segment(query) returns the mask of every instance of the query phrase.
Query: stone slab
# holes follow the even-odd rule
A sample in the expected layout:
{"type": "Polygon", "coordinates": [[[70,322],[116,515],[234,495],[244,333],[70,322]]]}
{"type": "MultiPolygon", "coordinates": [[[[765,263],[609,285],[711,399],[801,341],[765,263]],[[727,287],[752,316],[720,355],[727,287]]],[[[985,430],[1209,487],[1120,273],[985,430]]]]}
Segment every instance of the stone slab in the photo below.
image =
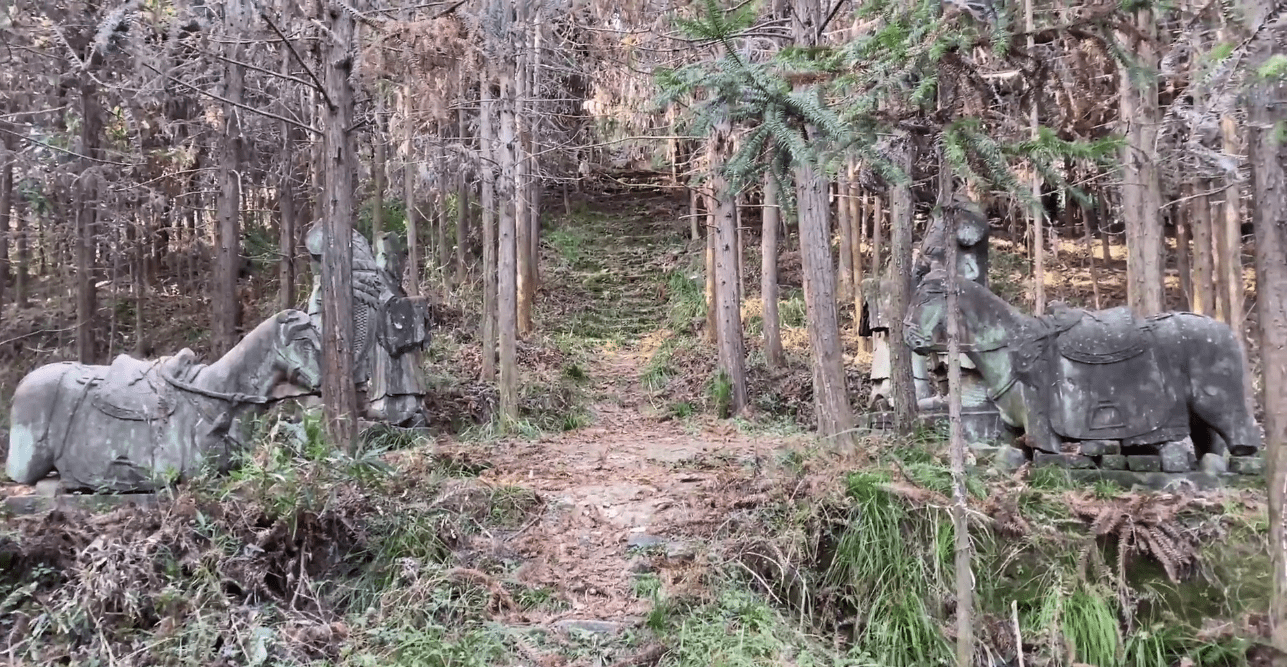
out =
{"type": "Polygon", "coordinates": [[[1158,472],[1138,472],[1134,471],[1093,469],[1095,470],[1069,470],[1070,477],[1076,482],[1089,484],[1099,481],[1113,482],[1128,490],[1137,486],[1157,490],[1165,490],[1189,483],[1201,490],[1214,490],[1222,487],[1229,475],[1218,475],[1202,472],[1172,473],[1158,472]]]}
{"type": "Polygon", "coordinates": [[[1054,466],[1072,469],[1083,469],[1095,467],[1094,461],[1088,457],[1076,454],[1054,454],[1037,450],[1033,454],[1033,461],[1034,467],[1054,466]]]}
{"type": "Polygon", "coordinates": [[[1082,455],[1094,457],[1095,456],[1118,455],[1121,453],[1121,445],[1119,441],[1111,440],[1088,440],[1078,443],[1078,450],[1082,455]]]}
{"type": "Polygon", "coordinates": [[[1119,454],[1109,454],[1101,457],[1100,464],[1100,468],[1108,470],[1126,470],[1128,466],[1127,457],[1119,454]]]}
{"type": "Polygon", "coordinates": [[[1184,472],[1192,470],[1196,464],[1196,458],[1194,446],[1190,438],[1186,437],[1182,440],[1170,442],[1162,446],[1160,453],[1163,472],[1184,472]]]}
{"type": "Polygon", "coordinates": [[[1005,471],[1011,471],[1016,470],[1027,462],[1027,458],[1023,450],[1013,447],[1006,446],[998,449],[993,458],[994,465],[998,470],[1005,471]]]}
{"type": "Polygon", "coordinates": [[[1258,456],[1252,456],[1246,457],[1234,456],[1229,459],[1228,469],[1231,472],[1242,475],[1260,475],[1264,473],[1265,467],[1264,459],[1258,456]]]}
{"type": "Polygon", "coordinates": [[[1209,452],[1203,456],[1199,464],[1199,469],[1203,472],[1213,474],[1222,474],[1227,472],[1227,463],[1223,457],[1214,453],[1209,452]]]}
{"type": "Polygon", "coordinates": [[[1135,472],[1162,472],[1162,457],[1159,455],[1131,455],[1126,457],[1128,470],[1135,472]]]}

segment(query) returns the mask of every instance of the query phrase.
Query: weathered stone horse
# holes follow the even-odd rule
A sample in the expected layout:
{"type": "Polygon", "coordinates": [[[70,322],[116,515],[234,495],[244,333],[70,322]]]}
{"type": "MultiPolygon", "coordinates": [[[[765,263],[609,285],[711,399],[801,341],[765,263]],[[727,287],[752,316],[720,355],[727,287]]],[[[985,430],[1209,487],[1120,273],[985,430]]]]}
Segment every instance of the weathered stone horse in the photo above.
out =
{"type": "MultiPolygon", "coordinates": [[[[1060,452],[1063,441],[1120,441],[1122,447],[1159,444],[1192,436],[1199,458],[1207,452],[1243,456],[1253,454],[1260,448],[1260,430],[1248,412],[1243,380],[1245,368],[1239,346],[1230,327],[1211,318],[1191,313],[1169,313],[1141,320],[1124,307],[1094,312],[1057,306],[1051,316],[1028,317],[983,286],[958,279],[962,348],[983,375],[990,396],[1009,425],[1025,429],[1030,446],[1049,452],[1060,452]]],[[[946,348],[946,273],[936,269],[923,280],[913,297],[905,322],[905,341],[920,353],[946,348]]]]}
{"type": "Polygon", "coordinates": [[[122,492],[143,491],[190,476],[208,461],[225,471],[233,453],[243,447],[243,418],[295,388],[314,394],[320,385],[321,350],[318,332],[305,312],[287,309],[264,321],[218,361],[207,365],[196,363],[196,355],[186,347],[176,355],[146,362],[121,354],[108,366],[61,362],[41,366],[24,377],[14,393],[7,465],[8,476],[21,484],[33,484],[56,469],[64,488],[122,492]]]}

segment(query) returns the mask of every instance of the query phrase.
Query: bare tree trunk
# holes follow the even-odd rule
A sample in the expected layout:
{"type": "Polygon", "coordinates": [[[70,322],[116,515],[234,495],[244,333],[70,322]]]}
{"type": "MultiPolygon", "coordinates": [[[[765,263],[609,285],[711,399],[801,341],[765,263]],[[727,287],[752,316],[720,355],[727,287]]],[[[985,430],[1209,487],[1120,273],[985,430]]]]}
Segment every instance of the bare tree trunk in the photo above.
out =
{"type": "MultiPolygon", "coordinates": [[[[387,186],[386,170],[387,166],[387,151],[386,147],[387,133],[384,121],[383,108],[378,108],[375,113],[375,122],[373,126],[371,140],[373,145],[372,164],[373,196],[371,241],[373,249],[378,243],[384,232],[384,211],[385,193],[387,186]]],[[[384,107],[382,102],[379,107],[384,107]]]]}
{"type": "Polygon", "coordinates": [[[871,246],[871,271],[873,278],[879,280],[884,272],[884,264],[882,255],[883,237],[883,231],[885,216],[881,195],[877,194],[872,197],[871,222],[872,227],[871,246]]]}
{"type": "MultiPolygon", "coordinates": [[[[1273,646],[1287,652],[1287,548],[1287,514],[1284,507],[1287,502],[1287,143],[1282,140],[1282,100],[1287,99],[1287,84],[1282,77],[1256,76],[1252,80],[1247,98],[1248,161],[1251,166],[1257,278],[1256,287],[1263,385],[1264,426],[1268,464],[1270,546],[1272,569],[1272,590],[1268,614],[1273,646]]],[[[1263,68],[1287,34],[1283,21],[1279,20],[1275,25],[1263,27],[1253,42],[1248,59],[1253,72],[1263,68]]],[[[1247,24],[1255,29],[1269,18],[1275,3],[1271,0],[1255,0],[1246,6],[1247,24]]],[[[1237,191],[1231,188],[1225,196],[1230,197],[1237,191]]]]}
{"type": "Polygon", "coordinates": [[[446,233],[448,221],[448,203],[449,183],[453,180],[448,177],[448,165],[443,149],[439,148],[437,159],[439,177],[437,194],[438,200],[437,212],[436,245],[437,266],[444,286],[450,289],[452,282],[450,268],[450,253],[446,233]]]}
{"type": "Polygon", "coordinates": [[[501,174],[499,190],[500,214],[498,264],[498,308],[499,368],[499,399],[502,419],[511,424],[518,420],[517,369],[515,355],[517,332],[517,289],[516,196],[516,161],[515,110],[516,104],[513,75],[516,70],[512,63],[502,65],[499,80],[501,97],[500,114],[500,160],[501,174]]]}
{"type": "MultiPolygon", "coordinates": [[[[1243,299],[1245,288],[1242,274],[1241,251],[1242,247],[1240,198],[1241,184],[1235,176],[1230,178],[1224,191],[1223,224],[1217,232],[1222,234],[1220,264],[1223,275],[1222,284],[1225,290],[1223,297],[1227,320],[1242,341],[1245,336],[1243,299]]],[[[1239,151],[1236,122],[1232,116],[1226,116],[1221,119],[1223,149],[1226,154],[1237,155],[1239,151]]]]}
{"type": "MultiPolygon", "coordinates": [[[[280,129],[282,136],[282,147],[278,194],[278,206],[280,218],[279,233],[279,311],[295,307],[296,293],[295,252],[297,239],[296,226],[296,204],[293,183],[294,170],[293,143],[294,139],[293,128],[283,120],[280,129]]],[[[289,74],[292,55],[287,51],[283,50],[282,74],[289,74]]],[[[281,105],[284,111],[285,106],[284,101],[281,105]]],[[[377,193],[382,189],[377,186],[377,193]]]]}
{"type": "Polygon", "coordinates": [[[740,316],[738,261],[737,255],[740,250],[736,200],[723,170],[730,151],[731,124],[725,112],[715,124],[710,138],[710,154],[711,186],[714,193],[716,226],[712,230],[715,239],[716,273],[716,297],[718,324],[717,346],[719,353],[719,365],[731,385],[730,416],[740,414],[747,405],[745,366],[745,355],[740,316]]]}
{"type": "Polygon", "coordinates": [[[1094,253],[1094,245],[1092,231],[1092,215],[1090,209],[1083,209],[1083,217],[1084,237],[1087,251],[1089,271],[1092,287],[1094,306],[1097,310],[1101,308],[1101,299],[1099,286],[1098,282],[1099,280],[1094,253]]]}
{"type": "Polygon", "coordinates": [[[763,183],[762,233],[761,264],[762,269],[761,282],[761,291],[763,314],[763,332],[766,363],[770,369],[780,368],[784,363],[778,307],[778,232],[780,212],[778,205],[778,187],[777,180],[772,173],[766,171],[763,183]]]}
{"type": "MultiPolygon", "coordinates": [[[[468,184],[463,163],[457,184],[457,204],[455,268],[455,282],[459,285],[464,285],[466,278],[466,244],[468,224],[468,184]]],[[[465,106],[465,81],[463,71],[460,80],[460,87],[462,91],[460,107],[458,111],[458,131],[463,155],[468,144],[468,127],[465,106]]]]}
{"type": "MultiPolygon", "coordinates": [[[[10,258],[10,237],[13,185],[13,167],[16,156],[11,148],[12,142],[7,132],[0,143],[0,314],[2,314],[11,265],[10,258]]],[[[0,130],[7,129],[4,123],[0,121],[0,130]]]]}
{"type": "Polygon", "coordinates": [[[403,194],[406,225],[410,282],[407,294],[417,297],[420,293],[421,269],[421,262],[419,235],[419,218],[415,194],[415,164],[413,159],[414,143],[413,105],[411,99],[411,91],[408,86],[402,90],[403,120],[403,137],[402,144],[403,162],[403,194]]]}
{"type": "Polygon", "coordinates": [[[810,164],[796,165],[796,184],[799,207],[799,231],[806,306],[809,320],[808,329],[813,357],[814,398],[819,434],[827,438],[835,438],[834,447],[844,451],[852,445],[850,433],[854,425],[852,409],[849,402],[840,341],[835,292],[835,276],[827,234],[828,227],[827,182],[810,164]]]}
{"type": "Polygon", "coordinates": [[[858,171],[855,163],[851,158],[847,170],[847,189],[852,243],[851,247],[852,285],[852,301],[854,308],[853,322],[856,329],[861,315],[862,293],[862,285],[864,278],[862,247],[865,239],[864,208],[864,196],[857,182],[858,171]]]}
{"type": "MultiPolygon", "coordinates": [[[[1127,239],[1128,300],[1130,307],[1140,315],[1153,315],[1163,311],[1162,284],[1162,228],[1160,216],[1161,198],[1157,169],[1153,160],[1159,124],[1157,86],[1155,81],[1141,81],[1132,79],[1126,66],[1120,66],[1119,73],[1121,95],[1120,118],[1124,121],[1126,142],[1123,148],[1124,182],[1122,188],[1122,207],[1127,239]]],[[[1157,30],[1152,11],[1145,9],[1136,12],[1134,24],[1147,41],[1141,40],[1136,44],[1136,54],[1142,67],[1151,68],[1158,66],[1155,41],[1157,30]]]]}
{"type": "MultiPolygon", "coordinates": [[[[906,312],[909,305],[912,251],[913,204],[909,181],[892,185],[890,195],[892,236],[890,252],[891,256],[890,279],[893,284],[892,307],[895,314],[890,319],[889,345],[891,368],[891,400],[894,410],[895,427],[899,433],[910,434],[914,428],[917,406],[911,364],[911,351],[904,343],[904,329],[901,314],[906,312]]],[[[899,168],[910,178],[912,166],[911,144],[904,134],[900,140],[897,156],[899,168]]]]}
{"type": "Polygon", "coordinates": [[[82,160],[83,164],[79,191],[77,216],[78,240],[76,255],[77,297],[77,356],[80,363],[88,364],[96,362],[96,316],[97,304],[95,283],[96,263],[94,253],[94,245],[98,229],[97,218],[99,189],[97,176],[91,174],[96,165],[93,159],[99,157],[103,125],[102,110],[97,84],[86,74],[82,74],[80,86],[82,109],[82,148],[87,159],[82,160]]]}
{"type": "Polygon", "coordinates": [[[13,197],[14,235],[15,253],[14,268],[14,302],[18,308],[26,308],[28,304],[28,290],[30,246],[28,236],[28,212],[26,204],[22,197],[13,197]]]}
{"type": "MultiPolygon", "coordinates": [[[[243,149],[243,138],[240,120],[243,112],[230,103],[225,103],[223,109],[224,128],[220,143],[220,189],[219,193],[215,275],[216,281],[212,297],[213,315],[212,348],[216,355],[223,355],[237,343],[240,305],[237,296],[240,250],[241,185],[239,174],[243,149]]],[[[224,97],[231,102],[239,103],[243,102],[244,70],[240,65],[229,62],[224,65],[224,97]]],[[[236,61],[240,50],[236,45],[230,45],[230,58],[236,61]]]]}
{"type": "MultiPolygon", "coordinates": [[[[1176,233],[1176,258],[1182,296],[1182,309],[1187,311],[1191,309],[1193,289],[1190,261],[1190,223],[1187,219],[1187,211],[1176,207],[1174,214],[1176,233]]],[[[1192,185],[1188,183],[1183,190],[1192,191],[1192,185]]]]}
{"type": "Polygon", "coordinates": [[[706,337],[709,342],[714,343],[718,342],[718,325],[716,292],[716,242],[715,233],[716,221],[715,217],[716,203],[713,197],[705,196],[707,216],[705,267],[706,284],[705,289],[706,314],[707,324],[706,337]]]}
{"type": "Polygon", "coordinates": [[[326,9],[325,14],[331,37],[325,58],[325,79],[329,97],[333,104],[327,107],[324,122],[324,181],[322,279],[323,304],[322,317],[323,386],[322,391],[327,431],[335,445],[353,452],[357,445],[358,402],[354,377],[354,335],[352,261],[352,233],[354,178],[356,155],[349,129],[353,124],[354,103],[351,75],[355,30],[353,15],[334,5],[326,9]]]}
{"type": "Polygon", "coordinates": [[[493,101],[491,95],[491,84],[485,73],[480,77],[480,161],[483,252],[484,300],[482,319],[482,378],[484,382],[491,382],[496,376],[496,348],[497,288],[495,172],[494,167],[496,154],[493,138],[493,101]]]}
{"type": "Polygon", "coordinates": [[[1194,193],[1187,206],[1193,246],[1192,257],[1193,273],[1192,280],[1193,286],[1191,307],[1194,312],[1207,315],[1215,315],[1214,268],[1210,203],[1205,193],[1209,186],[1209,181],[1199,181],[1193,189],[1194,193]]]}
{"type": "MultiPolygon", "coordinates": [[[[948,277],[947,307],[948,365],[949,395],[950,463],[953,493],[952,518],[954,533],[955,568],[957,603],[957,667],[969,667],[974,664],[973,592],[972,549],[969,533],[966,481],[966,445],[962,422],[962,406],[960,324],[958,289],[957,244],[949,240],[946,246],[946,261],[948,277]]],[[[953,223],[948,229],[949,239],[955,234],[953,223]]],[[[901,346],[902,340],[892,343],[901,346]]],[[[1040,216],[1035,221],[1040,224],[1040,216]]]]}
{"type": "Polygon", "coordinates": [[[700,224],[699,213],[700,209],[699,202],[700,197],[698,191],[693,188],[689,188],[690,201],[689,210],[690,216],[691,234],[690,239],[696,242],[700,237],[700,224]]]}
{"type": "Polygon", "coordinates": [[[839,260],[838,300],[851,301],[854,293],[854,279],[853,250],[854,246],[853,227],[850,215],[849,199],[845,179],[843,175],[835,182],[835,190],[837,214],[837,224],[840,240],[839,260]]]}
{"type": "MultiPolygon", "coordinates": [[[[147,340],[144,318],[146,298],[149,255],[147,251],[148,240],[154,238],[153,231],[145,226],[139,230],[139,237],[135,246],[135,269],[133,278],[134,304],[134,340],[135,344],[133,352],[138,359],[146,356],[147,340]]],[[[143,215],[152,215],[149,210],[143,215]]]]}

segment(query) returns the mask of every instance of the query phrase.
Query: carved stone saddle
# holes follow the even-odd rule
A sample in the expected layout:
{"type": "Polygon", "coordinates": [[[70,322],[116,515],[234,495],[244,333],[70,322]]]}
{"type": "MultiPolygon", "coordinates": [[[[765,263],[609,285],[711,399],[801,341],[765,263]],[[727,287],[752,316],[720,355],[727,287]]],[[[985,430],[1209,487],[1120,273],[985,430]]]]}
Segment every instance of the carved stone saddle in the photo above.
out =
{"type": "Polygon", "coordinates": [[[1121,440],[1126,445],[1159,443],[1183,437],[1188,431],[1187,409],[1179,387],[1170,382],[1159,365],[1151,320],[1139,320],[1126,306],[1097,312],[1060,308],[1048,320],[1056,333],[1043,355],[1049,384],[1038,389],[1046,394],[1051,427],[1061,437],[1080,440],[1097,439],[1121,440]]]}
{"type": "Polygon", "coordinates": [[[194,362],[195,354],[185,349],[179,354],[154,361],[146,361],[135,359],[123,354],[116,357],[101,377],[97,378],[89,397],[92,405],[105,414],[119,419],[135,421],[158,421],[166,419],[174,412],[177,390],[165,380],[165,376],[182,378],[194,362]]]}

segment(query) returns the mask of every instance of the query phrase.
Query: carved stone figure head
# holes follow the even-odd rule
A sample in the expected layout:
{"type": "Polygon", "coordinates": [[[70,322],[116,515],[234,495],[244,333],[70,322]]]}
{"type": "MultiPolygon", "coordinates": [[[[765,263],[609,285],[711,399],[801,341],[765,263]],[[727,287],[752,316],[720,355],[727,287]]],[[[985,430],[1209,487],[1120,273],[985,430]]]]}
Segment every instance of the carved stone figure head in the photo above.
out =
{"type": "Polygon", "coordinates": [[[904,341],[915,352],[922,355],[945,349],[946,343],[945,326],[947,283],[947,273],[941,269],[935,269],[926,273],[921,279],[909,303],[904,322],[904,341]]]}
{"type": "Polygon", "coordinates": [[[321,386],[321,377],[322,357],[320,339],[320,334],[308,315],[298,310],[285,310],[274,316],[278,327],[278,335],[276,343],[279,362],[275,369],[282,374],[287,382],[307,391],[318,391],[321,386]]]}

